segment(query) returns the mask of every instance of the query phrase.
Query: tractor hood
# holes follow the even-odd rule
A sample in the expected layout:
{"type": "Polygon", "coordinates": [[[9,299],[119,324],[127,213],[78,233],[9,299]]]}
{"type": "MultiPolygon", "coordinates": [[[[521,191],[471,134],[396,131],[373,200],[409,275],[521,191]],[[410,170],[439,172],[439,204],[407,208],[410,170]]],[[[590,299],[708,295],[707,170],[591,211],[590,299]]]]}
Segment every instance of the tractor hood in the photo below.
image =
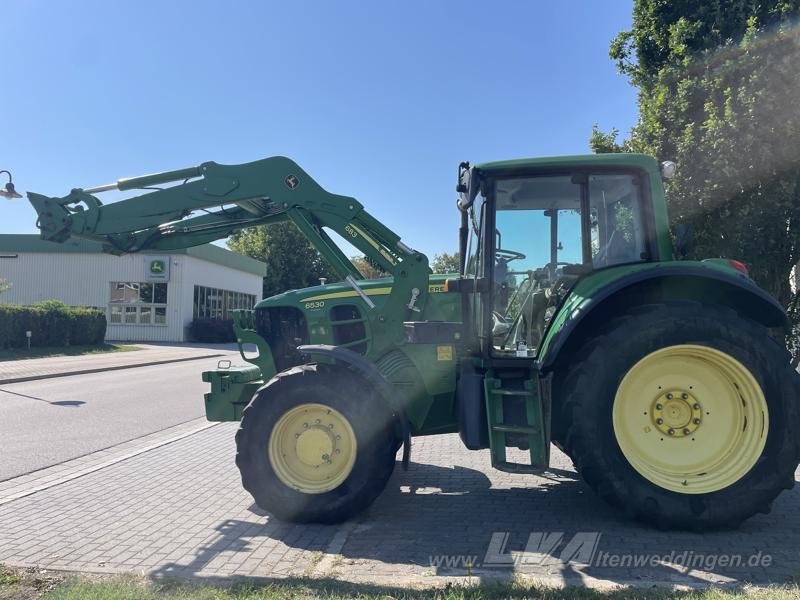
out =
{"type": "MultiPolygon", "coordinates": [[[[288,291],[265,299],[258,303],[255,308],[260,308],[274,306],[301,305],[305,303],[350,298],[358,298],[356,291],[347,283],[343,281],[288,291]]],[[[383,277],[383,278],[359,280],[358,285],[369,296],[386,296],[390,293],[393,282],[393,277],[383,277]]],[[[455,274],[432,274],[429,278],[429,292],[442,292],[446,278],[455,276],[455,274]]]]}

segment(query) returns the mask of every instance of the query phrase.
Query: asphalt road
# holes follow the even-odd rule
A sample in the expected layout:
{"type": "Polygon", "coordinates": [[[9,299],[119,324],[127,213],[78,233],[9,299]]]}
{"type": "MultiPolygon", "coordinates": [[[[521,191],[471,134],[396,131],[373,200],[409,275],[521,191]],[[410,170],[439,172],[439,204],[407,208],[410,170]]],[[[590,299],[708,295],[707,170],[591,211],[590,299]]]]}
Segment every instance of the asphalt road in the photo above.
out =
{"type": "Polygon", "coordinates": [[[0,481],[11,478],[204,416],[203,393],[208,391],[208,384],[201,382],[200,373],[217,365],[217,358],[99,373],[71,376],[13,384],[0,385],[0,481]]]}

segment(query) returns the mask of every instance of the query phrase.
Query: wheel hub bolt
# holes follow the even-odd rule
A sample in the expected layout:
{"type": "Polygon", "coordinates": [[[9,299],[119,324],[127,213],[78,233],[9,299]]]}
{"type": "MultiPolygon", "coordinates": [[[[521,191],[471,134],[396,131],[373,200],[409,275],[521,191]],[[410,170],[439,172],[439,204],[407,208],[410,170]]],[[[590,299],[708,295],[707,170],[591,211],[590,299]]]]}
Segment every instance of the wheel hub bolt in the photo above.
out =
{"type": "Polygon", "coordinates": [[[682,393],[681,397],[685,400],[688,399],[688,394],[686,393],[682,393]]]}
{"type": "Polygon", "coordinates": [[[701,407],[699,403],[695,403],[694,405],[693,403],[693,409],[695,410],[699,410],[701,407]]]}
{"type": "Polygon", "coordinates": [[[668,434],[671,436],[675,434],[675,430],[671,428],[669,429],[668,430],[668,434]]]}
{"type": "Polygon", "coordinates": [[[668,398],[666,399],[671,399],[673,398],[673,394],[670,392],[671,393],[667,393],[666,397],[668,398]]]}
{"type": "Polygon", "coordinates": [[[685,427],[683,431],[684,435],[689,435],[691,433],[690,429],[686,428],[685,427]]]}
{"type": "Polygon", "coordinates": [[[663,420],[662,418],[658,418],[657,420],[656,418],[656,423],[659,425],[663,424],[663,420]]]}
{"type": "Polygon", "coordinates": [[[659,403],[656,404],[656,408],[657,410],[661,410],[663,409],[663,405],[659,403]]]}
{"type": "Polygon", "coordinates": [[[695,425],[699,425],[701,422],[702,421],[698,418],[695,418],[693,421],[693,422],[695,425]]]}

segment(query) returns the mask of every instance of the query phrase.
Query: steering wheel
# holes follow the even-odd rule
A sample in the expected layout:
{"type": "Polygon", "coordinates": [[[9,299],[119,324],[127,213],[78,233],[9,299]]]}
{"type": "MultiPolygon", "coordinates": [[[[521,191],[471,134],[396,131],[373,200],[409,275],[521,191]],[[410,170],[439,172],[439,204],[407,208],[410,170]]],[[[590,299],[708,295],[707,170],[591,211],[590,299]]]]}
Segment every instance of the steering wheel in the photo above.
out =
{"type": "Polygon", "coordinates": [[[497,260],[506,263],[519,259],[525,259],[526,255],[522,253],[511,250],[497,248],[495,251],[495,256],[497,260]]]}

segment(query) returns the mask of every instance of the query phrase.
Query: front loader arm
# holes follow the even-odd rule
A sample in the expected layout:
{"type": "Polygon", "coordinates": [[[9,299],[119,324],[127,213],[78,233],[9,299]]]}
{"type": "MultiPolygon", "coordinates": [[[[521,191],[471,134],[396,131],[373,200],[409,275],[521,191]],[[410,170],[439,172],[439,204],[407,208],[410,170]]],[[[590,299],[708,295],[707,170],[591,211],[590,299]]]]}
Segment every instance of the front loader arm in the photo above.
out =
{"type": "MultiPolygon", "coordinates": [[[[402,320],[412,320],[424,307],[428,293],[428,258],[402,243],[400,237],[369,214],[355,198],[328,193],[293,161],[285,157],[271,157],[242,165],[225,165],[209,162],[190,168],[121,180],[115,183],[88,189],[75,189],[61,199],[28,192],[28,198],[37,212],[41,238],[61,243],[73,236],[101,242],[105,251],[116,254],[185,248],[223,238],[244,228],[291,220],[340,275],[359,291],[356,280],[364,278],[324,230],[333,230],[366,255],[368,260],[394,277],[392,291],[383,307],[380,322],[391,328],[397,342],[403,337],[402,320]],[[176,181],[182,183],[105,205],[94,194],[109,190],[151,189],[157,185],[176,181]]],[[[365,303],[372,304],[366,295],[360,294],[365,303]]]]}

